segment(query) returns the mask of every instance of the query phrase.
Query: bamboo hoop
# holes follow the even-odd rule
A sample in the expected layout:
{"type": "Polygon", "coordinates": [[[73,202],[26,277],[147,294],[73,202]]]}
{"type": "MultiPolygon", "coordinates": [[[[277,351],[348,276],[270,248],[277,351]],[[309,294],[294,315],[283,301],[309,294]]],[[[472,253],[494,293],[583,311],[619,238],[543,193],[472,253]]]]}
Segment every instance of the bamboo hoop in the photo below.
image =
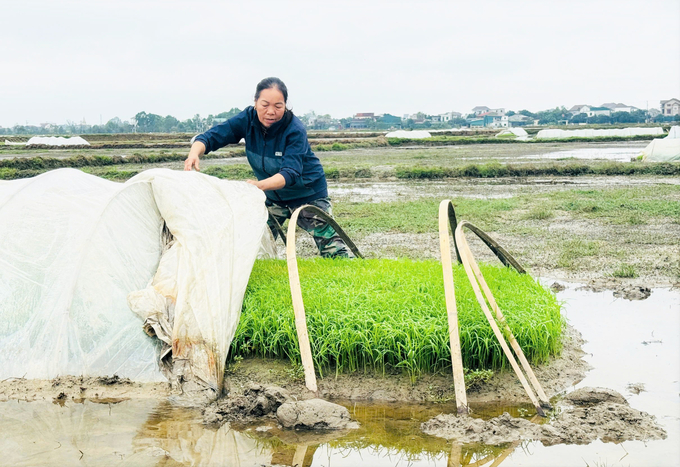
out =
{"type": "Polygon", "coordinates": [[[297,226],[297,220],[300,213],[306,206],[302,206],[294,211],[289,222],[288,229],[288,241],[286,244],[287,263],[289,276],[289,281],[295,318],[296,329],[300,348],[301,360],[305,376],[305,382],[307,389],[315,393],[318,391],[317,384],[307,327],[303,298],[302,297],[296,253],[295,231],[297,226]]]}
{"type": "MultiPolygon", "coordinates": [[[[473,259],[470,264],[475,276],[481,287],[488,302],[495,314],[498,321],[501,325],[515,354],[519,358],[520,362],[540,400],[542,407],[550,409],[551,405],[548,399],[523,352],[509,326],[502,312],[498,306],[492,293],[480,270],[470,251],[470,257],[473,259]]],[[[462,227],[466,227],[470,225],[467,221],[463,221],[462,227]]]]}
{"type": "Polygon", "coordinates": [[[297,221],[301,212],[308,211],[321,218],[330,224],[357,258],[363,258],[357,247],[331,216],[320,208],[310,205],[303,205],[295,210],[292,214],[287,229],[287,238],[284,238],[289,276],[289,281],[295,317],[295,322],[300,348],[301,360],[305,375],[306,387],[313,392],[317,392],[317,385],[306,320],[306,315],[302,295],[296,253],[296,235],[297,221]]]}
{"type": "MultiPolygon", "coordinates": [[[[525,391],[529,397],[539,415],[546,416],[542,407],[519,366],[496,322],[488,306],[477,281],[484,284],[485,291],[489,289],[480,272],[478,277],[473,268],[472,263],[478,268],[475,261],[463,232],[464,227],[473,225],[466,221],[462,221],[456,228],[455,235],[456,244],[465,270],[477,299],[496,337],[525,391]]],[[[504,330],[510,330],[503,318],[504,330]]]]}
{"type": "Polygon", "coordinates": [[[470,412],[467,401],[461,350],[460,345],[459,327],[452,267],[448,220],[451,226],[451,234],[455,233],[455,227],[456,221],[453,206],[451,200],[442,200],[439,207],[439,229],[440,247],[448,322],[450,343],[456,405],[458,414],[466,414],[470,412]]]}

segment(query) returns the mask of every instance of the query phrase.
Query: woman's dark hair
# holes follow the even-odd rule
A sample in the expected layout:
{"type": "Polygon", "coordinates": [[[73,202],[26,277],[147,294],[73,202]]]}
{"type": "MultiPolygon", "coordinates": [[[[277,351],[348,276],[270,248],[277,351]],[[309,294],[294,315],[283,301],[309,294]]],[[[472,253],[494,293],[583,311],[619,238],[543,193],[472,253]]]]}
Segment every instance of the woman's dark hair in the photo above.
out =
{"type": "Polygon", "coordinates": [[[286,85],[278,78],[274,77],[269,77],[260,81],[256,87],[255,100],[258,100],[262,91],[266,89],[276,88],[282,93],[284,98],[284,102],[287,103],[288,93],[286,85]]]}

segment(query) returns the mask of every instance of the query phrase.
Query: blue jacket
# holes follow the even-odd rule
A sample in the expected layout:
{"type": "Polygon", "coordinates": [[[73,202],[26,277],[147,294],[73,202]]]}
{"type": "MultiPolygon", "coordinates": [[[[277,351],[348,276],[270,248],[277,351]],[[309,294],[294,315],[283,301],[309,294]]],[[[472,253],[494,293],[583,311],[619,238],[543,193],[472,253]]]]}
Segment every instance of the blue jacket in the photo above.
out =
{"type": "Polygon", "coordinates": [[[286,184],[282,189],[265,191],[267,198],[274,203],[285,206],[298,206],[314,200],[328,196],[326,178],[321,164],[318,158],[311,150],[305,129],[301,121],[288,110],[281,120],[273,124],[264,132],[254,107],[250,106],[237,115],[196,137],[196,141],[201,141],[206,147],[205,154],[230,144],[237,144],[243,137],[245,141],[247,159],[259,181],[279,173],[284,177],[286,184]]]}

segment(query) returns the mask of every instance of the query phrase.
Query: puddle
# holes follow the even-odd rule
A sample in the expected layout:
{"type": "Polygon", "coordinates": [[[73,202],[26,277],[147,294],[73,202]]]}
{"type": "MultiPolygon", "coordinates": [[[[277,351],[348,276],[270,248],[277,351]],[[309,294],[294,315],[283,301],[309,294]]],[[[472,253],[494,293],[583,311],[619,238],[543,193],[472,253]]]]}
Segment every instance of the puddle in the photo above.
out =
{"type": "MultiPolygon", "coordinates": [[[[72,400],[28,402],[13,400],[0,403],[0,450],[3,454],[0,465],[220,465],[240,467],[258,465],[345,466],[460,466],[464,465],[541,466],[549,465],[666,466],[676,465],[680,455],[680,291],[656,288],[648,299],[636,302],[615,298],[611,292],[598,293],[580,290],[573,284],[564,284],[568,287],[557,295],[565,304],[565,317],[583,334],[587,361],[595,368],[574,389],[587,386],[609,387],[625,395],[632,407],[653,414],[668,433],[668,438],[662,441],[607,443],[597,441],[588,445],[564,445],[546,446],[530,440],[497,446],[461,445],[426,435],[419,430],[421,423],[441,413],[455,413],[454,404],[423,405],[395,404],[371,405],[340,401],[361,424],[361,428],[347,432],[317,435],[279,429],[273,420],[245,427],[225,425],[218,429],[203,426],[201,412],[154,399],[105,400],[76,402],[72,400]]],[[[506,407],[495,404],[472,407],[477,417],[488,419],[507,411],[515,417],[528,417],[533,411],[531,405],[506,407]]]]}

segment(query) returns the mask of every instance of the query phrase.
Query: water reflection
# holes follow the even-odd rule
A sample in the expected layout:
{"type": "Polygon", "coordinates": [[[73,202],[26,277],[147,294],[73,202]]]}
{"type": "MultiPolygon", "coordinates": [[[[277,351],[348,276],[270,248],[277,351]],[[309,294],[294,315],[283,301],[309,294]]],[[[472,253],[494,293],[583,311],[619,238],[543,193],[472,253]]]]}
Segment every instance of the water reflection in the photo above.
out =
{"type": "Polygon", "coordinates": [[[396,465],[484,465],[493,461],[497,466],[517,445],[497,446],[469,445],[463,446],[423,434],[419,424],[437,414],[456,408],[439,405],[365,405],[347,404],[362,428],[338,432],[316,433],[280,429],[274,421],[248,426],[232,426],[226,424],[218,429],[203,426],[200,411],[175,406],[165,401],[134,399],[112,403],[61,401],[57,404],[50,401],[27,402],[10,401],[0,404],[0,431],[3,435],[0,448],[4,454],[0,465],[123,465],[147,466],[160,465],[223,466],[243,467],[257,465],[313,466],[324,465],[396,465]]]}
{"type": "MultiPolygon", "coordinates": [[[[421,423],[441,413],[455,413],[454,404],[424,405],[387,404],[372,405],[341,401],[361,424],[360,429],[322,434],[280,429],[274,420],[246,426],[225,425],[218,429],[203,426],[201,412],[154,399],[81,401],[67,400],[28,402],[13,400],[0,403],[0,465],[32,466],[37,465],[122,465],[145,466],[175,465],[244,467],[276,465],[314,467],[330,467],[368,465],[450,466],[583,465],[584,460],[591,465],[674,465],[680,455],[680,403],[677,396],[680,391],[680,361],[678,331],[680,324],[680,293],[668,290],[655,290],[648,300],[633,302],[614,298],[610,292],[596,293],[579,291],[572,285],[558,296],[566,302],[565,315],[589,341],[584,348],[594,369],[579,386],[590,385],[606,386],[625,394],[632,406],[655,415],[669,434],[665,441],[610,443],[596,442],[586,446],[567,445],[545,446],[532,440],[495,446],[457,444],[423,434],[420,430],[421,423]],[[627,387],[642,384],[645,391],[629,392],[627,387]]],[[[496,404],[473,407],[476,416],[487,419],[505,412],[517,417],[531,411],[531,406],[506,406],[496,404]]]]}

